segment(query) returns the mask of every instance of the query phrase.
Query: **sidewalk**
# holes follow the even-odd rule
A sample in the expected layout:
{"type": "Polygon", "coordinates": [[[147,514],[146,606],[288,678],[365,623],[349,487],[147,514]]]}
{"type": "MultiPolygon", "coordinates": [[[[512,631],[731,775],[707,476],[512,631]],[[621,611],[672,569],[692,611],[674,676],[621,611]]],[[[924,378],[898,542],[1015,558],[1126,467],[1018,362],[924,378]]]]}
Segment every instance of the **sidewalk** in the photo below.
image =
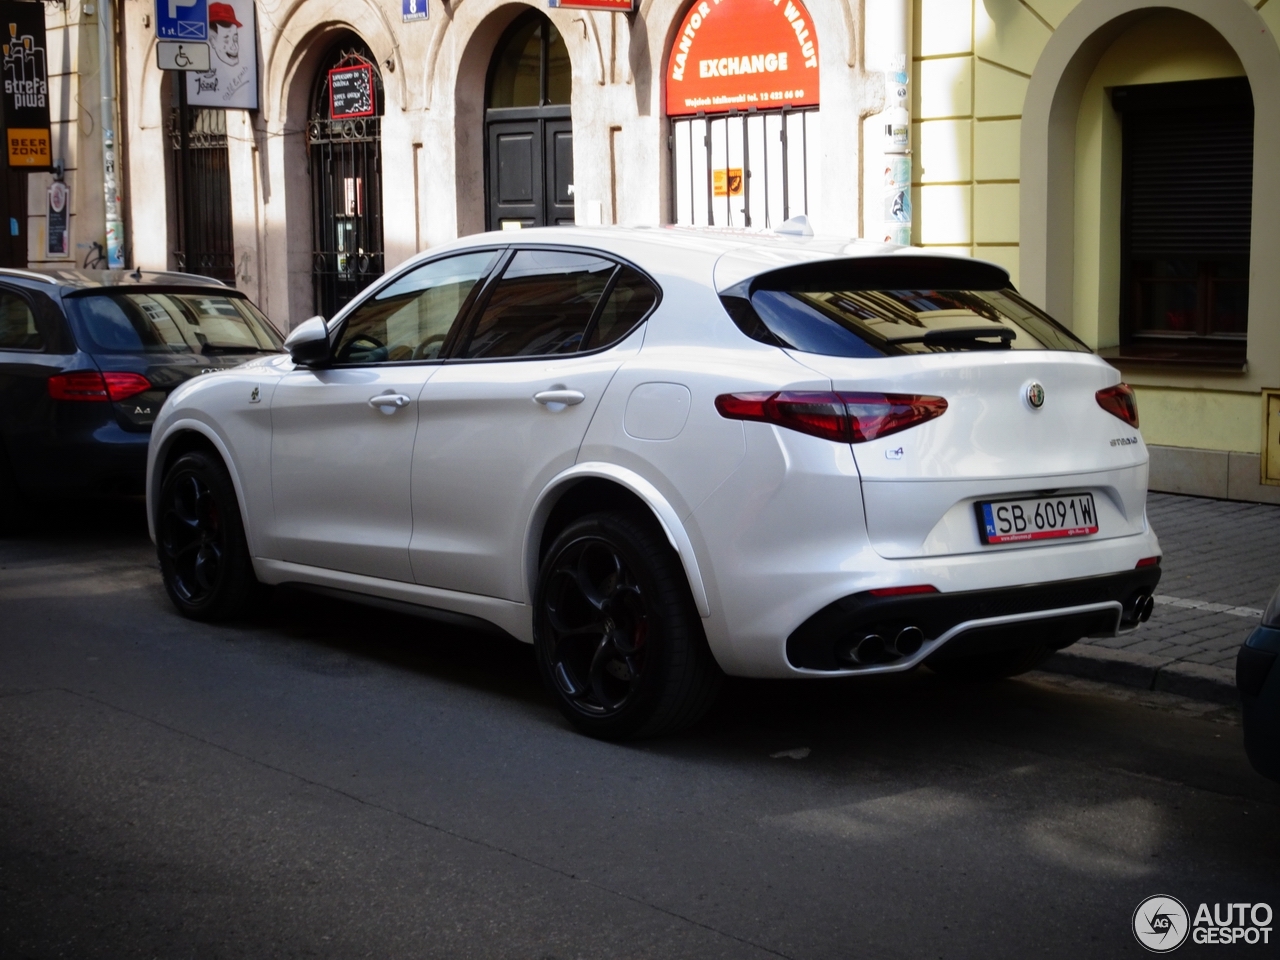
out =
{"type": "Polygon", "coordinates": [[[1237,704],[1233,670],[1237,650],[1259,619],[1280,579],[1280,506],[1256,504],[1152,493],[1148,497],[1148,516],[1164,550],[1163,573],[1156,595],[1157,604],[1149,622],[1132,633],[1114,638],[1082,641],[1054,655],[1040,669],[1147,689],[1162,690],[1220,703],[1237,704]]]}

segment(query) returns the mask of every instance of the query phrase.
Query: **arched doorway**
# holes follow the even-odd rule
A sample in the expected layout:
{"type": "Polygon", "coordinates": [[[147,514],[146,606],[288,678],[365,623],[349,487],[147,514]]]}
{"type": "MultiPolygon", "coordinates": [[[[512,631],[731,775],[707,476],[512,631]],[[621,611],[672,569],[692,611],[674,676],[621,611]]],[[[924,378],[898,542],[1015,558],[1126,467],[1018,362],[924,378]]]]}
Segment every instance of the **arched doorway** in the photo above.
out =
{"type": "Polygon", "coordinates": [[[384,108],[383,81],[371,51],[355,33],[340,35],[321,62],[314,89],[308,127],[309,166],[312,188],[313,247],[312,268],[315,310],[329,318],[384,272],[383,213],[380,123],[384,108]]]}
{"type": "Polygon", "coordinates": [[[490,67],[486,87],[486,215],[488,230],[551,225],[570,225],[574,222],[572,121],[571,116],[571,66],[565,42],[549,18],[533,9],[516,19],[499,40],[490,67]]]}

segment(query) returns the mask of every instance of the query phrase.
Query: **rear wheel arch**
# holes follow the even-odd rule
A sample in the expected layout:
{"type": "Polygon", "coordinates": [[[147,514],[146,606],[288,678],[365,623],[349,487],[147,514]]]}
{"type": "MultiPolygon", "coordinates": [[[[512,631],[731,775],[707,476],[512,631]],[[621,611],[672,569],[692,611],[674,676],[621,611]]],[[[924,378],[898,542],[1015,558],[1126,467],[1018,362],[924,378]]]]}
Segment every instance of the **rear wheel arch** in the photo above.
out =
{"type": "Polygon", "coordinates": [[[674,508],[651,483],[633,472],[610,464],[581,464],[558,476],[542,494],[534,508],[525,546],[525,573],[527,596],[535,597],[539,569],[546,552],[559,533],[576,520],[588,514],[611,510],[643,516],[656,523],[680,559],[698,614],[705,619],[710,615],[709,603],[699,564],[690,539],[674,508]]]}

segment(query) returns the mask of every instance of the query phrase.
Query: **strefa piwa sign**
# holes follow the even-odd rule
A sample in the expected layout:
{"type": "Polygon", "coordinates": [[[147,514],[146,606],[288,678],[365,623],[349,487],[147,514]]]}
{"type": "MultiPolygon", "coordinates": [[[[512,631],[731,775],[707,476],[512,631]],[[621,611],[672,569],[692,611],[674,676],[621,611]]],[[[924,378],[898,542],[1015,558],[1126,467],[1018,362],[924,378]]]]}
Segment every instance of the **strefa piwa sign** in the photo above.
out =
{"type": "Polygon", "coordinates": [[[785,107],[814,106],[819,104],[819,58],[817,37],[808,12],[801,0],[700,0],[688,11],[673,46],[666,73],[666,109],[669,116],[785,107]]]}
{"type": "Polygon", "coordinates": [[[0,49],[2,53],[4,98],[3,113],[9,166],[29,171],[47,169],[51,167],[50,122],[44,4],[28,2],[0,2],[0,23],[4,32],[0,49]]]}

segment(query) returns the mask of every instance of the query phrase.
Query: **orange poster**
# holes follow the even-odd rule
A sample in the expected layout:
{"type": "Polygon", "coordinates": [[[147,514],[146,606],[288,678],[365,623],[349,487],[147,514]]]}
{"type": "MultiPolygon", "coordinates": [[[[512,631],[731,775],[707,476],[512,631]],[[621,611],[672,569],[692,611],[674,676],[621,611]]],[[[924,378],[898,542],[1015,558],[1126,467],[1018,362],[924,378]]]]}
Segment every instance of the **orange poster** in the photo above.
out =
{"type": "Polygon", "coordinates": [[[673,45],[666,73],[666,105],[668,116],[796,106],[813,106],[819,103],[818,41],[809,14],[801,0],[699,0],[689,10],[673,45]]]}
{"type": "Polygon", "coordinates": [[[718,197],[729,196],[740,196],[743,192],[743,168],[720,168],[713,171],[713,194],[718,197]]]}

